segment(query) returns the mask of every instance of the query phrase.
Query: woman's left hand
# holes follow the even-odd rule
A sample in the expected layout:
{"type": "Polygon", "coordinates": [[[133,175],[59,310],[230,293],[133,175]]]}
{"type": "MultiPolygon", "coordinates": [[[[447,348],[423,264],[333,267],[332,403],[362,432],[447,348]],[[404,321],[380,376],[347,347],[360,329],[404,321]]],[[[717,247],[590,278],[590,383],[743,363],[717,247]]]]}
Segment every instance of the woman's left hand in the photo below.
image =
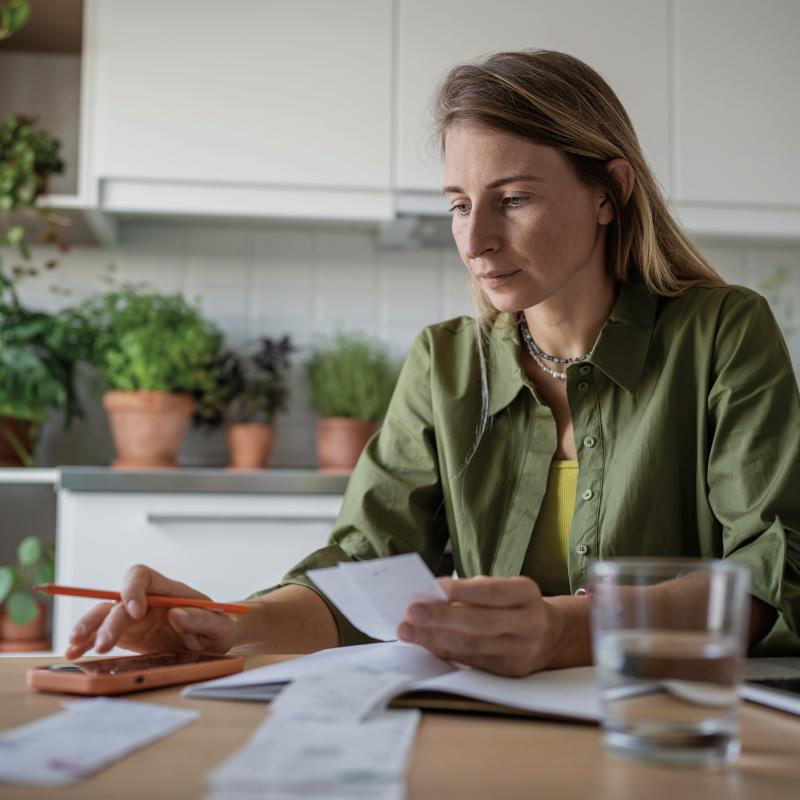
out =
{"type": "Polygon", "coordinates": [[[438,582],[449,602],[414,603],[408,608],[405,619],[398,629],[398,635],[401,640],[421,645],[438,657],[502,675],[520,677],[553,666],[563,632],[565,619],[560,606],[543,598],[538,585],[531,579],[524,577],[504,578],[477,577],[469,579],[439,578],[438,582]]]}

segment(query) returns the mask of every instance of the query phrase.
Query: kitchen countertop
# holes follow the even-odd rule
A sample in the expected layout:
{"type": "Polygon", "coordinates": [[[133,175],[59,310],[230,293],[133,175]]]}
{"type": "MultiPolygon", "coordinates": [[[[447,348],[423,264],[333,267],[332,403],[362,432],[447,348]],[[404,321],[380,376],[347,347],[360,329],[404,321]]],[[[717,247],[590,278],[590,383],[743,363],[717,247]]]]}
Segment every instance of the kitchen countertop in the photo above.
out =
{"type": "Polygon", "coordinates": [[[0,469],[0,483],[53,483],[55,488],[78,492],[213,493],[236,494],[300,494],[343,495],[351,473],[328,473],[317,470],[285,469],[270,469],[246,471],[222,469],[187,468],[148,470],[121,470],[104,467],[61,467],[48,470],[0,469]]]}

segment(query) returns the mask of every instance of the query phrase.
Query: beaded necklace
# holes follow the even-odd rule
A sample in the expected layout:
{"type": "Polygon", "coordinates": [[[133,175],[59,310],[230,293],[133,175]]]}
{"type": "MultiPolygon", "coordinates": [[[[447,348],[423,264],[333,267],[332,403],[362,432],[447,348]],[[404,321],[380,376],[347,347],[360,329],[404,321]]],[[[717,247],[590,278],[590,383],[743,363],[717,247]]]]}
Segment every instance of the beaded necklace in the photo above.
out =
{"type": "Polygon", "coordinates": [[[562,371],[553,369],[546,364],[545,360],[554,363],[567,365],[588,359],[591,355],[591,351],[582,356],[567,358],[552,355],[548,354],[541,350],[534,340],[525,320],[521,319],[519,323],[520,331],[523,339],[534,361],[541,370],[553,378],[564,381],[567,379],[566,371],[562,371]]]}

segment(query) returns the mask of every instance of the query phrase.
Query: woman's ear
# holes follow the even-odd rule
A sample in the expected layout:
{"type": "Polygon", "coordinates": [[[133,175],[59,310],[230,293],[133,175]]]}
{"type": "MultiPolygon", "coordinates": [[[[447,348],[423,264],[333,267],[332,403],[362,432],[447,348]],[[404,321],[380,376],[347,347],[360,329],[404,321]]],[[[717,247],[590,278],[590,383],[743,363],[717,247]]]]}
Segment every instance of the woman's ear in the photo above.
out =
{"type": "MultiPolygon", "coordinates": [[[[613,176],[620,186],[623,205],[627,203],[633,191],[635,183],[635,174],[633,169],[629,162],[622,158],[611,159],[604,167],[613,176]]],[[[598,223],[603,224],[609,224],[613,218],[613,206],[609,201],[608,197],[604,196],[599,209],[598,223]]]]}

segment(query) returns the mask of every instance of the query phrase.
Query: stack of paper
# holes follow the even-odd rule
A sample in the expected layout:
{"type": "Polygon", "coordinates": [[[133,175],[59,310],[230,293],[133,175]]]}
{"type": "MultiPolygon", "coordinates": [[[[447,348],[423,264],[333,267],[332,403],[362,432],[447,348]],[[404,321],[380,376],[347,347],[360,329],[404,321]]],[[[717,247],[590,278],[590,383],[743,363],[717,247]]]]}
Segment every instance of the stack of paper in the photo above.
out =
{"type": "Polygon", "coordinates": [[[0,734],[0,781],[30,784],[53,785],[69,784],[91,774],[128,754],[185,726],[200,715],[197,711],[174,708],[156,704],[104,698],[65,702],[65,710],[0,734]]]}
{"type": "Polygon", "coordinates": [[[269,700],[278,695],[285,685],[302,677],[332,671],[340,671],[356,668],[377,673],[393,672],[412,676],[418,680],[451,672],[456,668],[451,664],[436,657],[420,647],[405,643],[386,643],[332,648],[287,661],[188,686],[181,692],[184,696],[217,699],[256,700],[269,700]]]}
{"type": "Polygon", "coordinates": [[[282,715],[268,718],[247,744],[210,775],[208,781],[213,800],[244,800],[251,797],[287,798],[337,798],[381,800],[399,800],[405,795],[404,778],[420,715],[418,711],[382,711],[361,722],[322,722],[282,715]]]}
{"type": "Polygon", "coordinates": [[[411,705],[422,708],[442,708],[483,710],[597,722],[600,717],[600,704],[594,667],[583,667],[542,672],[521,678],[504,677],[469,668],[461,668],[437,658],[422,648],[400,641],[351,647],[338,647],[188,687],[184,692],[186,696],[219,699],[263,699],[264,695],[276,696],[288,683],[316,674],[334,675],[354,669],[407,675],[407,682],[394,684],[387,679],[386,690],[392,689],[393,705],[411,705]],[[469,704],[463,702],[465,698],[477,701],[469,704]]]}
{"type": "Polygon", "coordinates": [[[298,659],[195,685],[184,691],[187,696],[226,699],[272,700],[289,683],[310,674],[347,671],[353,668],[388,674],[375,682],[383,699],[393,699],[395,705],[414,704],[424,708],[442,708],[448,701],[451,708],[477,709],[479,702],[485,706],[481,709],[595,721],[601,716],[593,668],[582,668],[535,674],[522,679],[506,678],[460,667],[437,658],[421,647],[392,641],[409,605],[417,601],[446,602],[446,597],[421,557],[414,553],[405,555],[359,562],[343,562],[335,567],[309,571],[308,576],[356,627],[384,643],[326,650],[298,659]],[[389,673],[409,676],[406,683],[393,681],[389,673]]]}
{"type": "Polygon", "coordinates": [[[356,668],[344,668],[333,672],[308,674],[295,680],[284,689],[271,704],[272,718],[281,717],[336,723],[355,723],[365,720],[373,712],[384,707],[396,692],[409,683],[412,677],[408,674],[390,671],[377,672],[356,668]]]}

